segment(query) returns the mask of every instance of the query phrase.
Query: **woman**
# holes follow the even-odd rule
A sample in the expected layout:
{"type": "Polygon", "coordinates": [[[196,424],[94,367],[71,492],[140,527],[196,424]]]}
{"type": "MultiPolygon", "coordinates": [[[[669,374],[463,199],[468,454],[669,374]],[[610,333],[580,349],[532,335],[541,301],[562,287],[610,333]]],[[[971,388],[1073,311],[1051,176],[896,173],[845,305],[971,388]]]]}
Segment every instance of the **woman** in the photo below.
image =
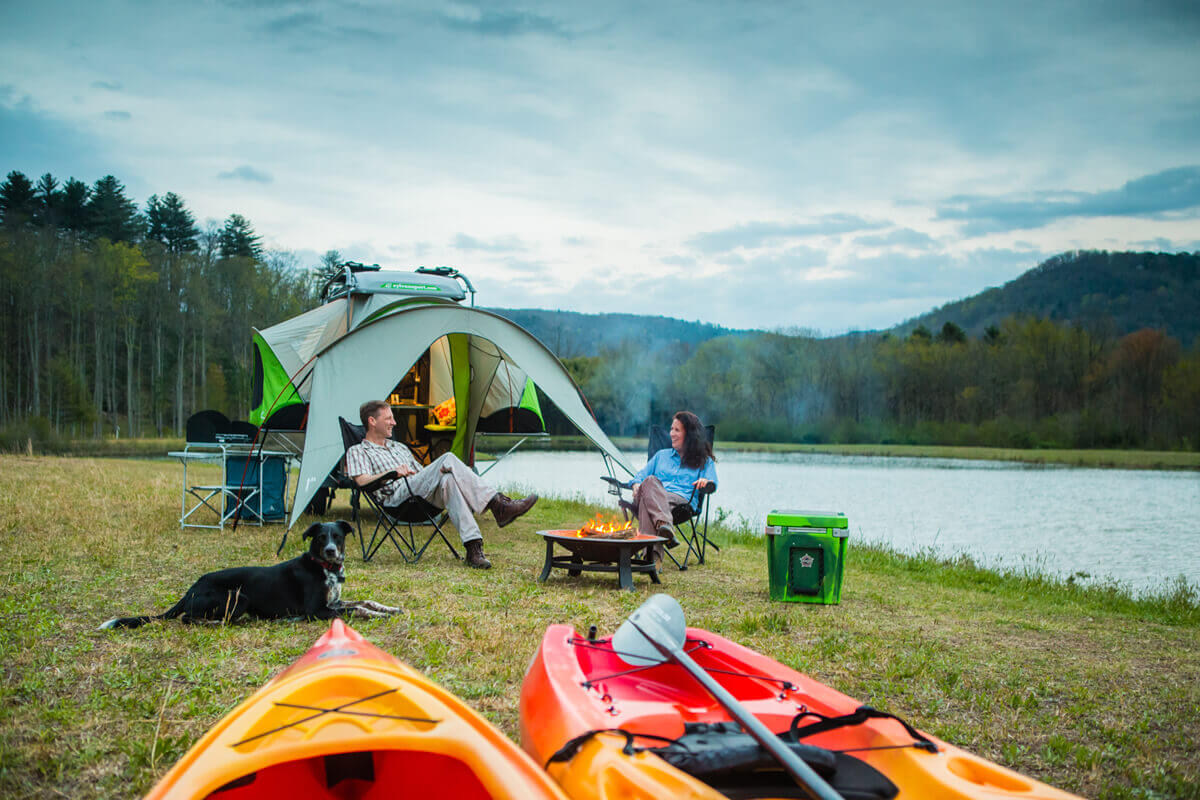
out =
{"type": "MultiPolygon", "coordinates": [[[[698,417],[689,411],[680,411],[674,415],[670,430],[671,447],[662,449],[653,455],[633,479],[634,505],[638,514],[639,530],[646,533],[655,532],[668,540],[668,546],[675,545],[675,529],[672,516],[672,507],[691,503],[698,508],[701,491],[710,484],[715,488],[717,481],[712,448],[705,429],[698,417]]],[[[661,565],[663,549],[661,544],[654,547],[654,560],[661,565]]]]}

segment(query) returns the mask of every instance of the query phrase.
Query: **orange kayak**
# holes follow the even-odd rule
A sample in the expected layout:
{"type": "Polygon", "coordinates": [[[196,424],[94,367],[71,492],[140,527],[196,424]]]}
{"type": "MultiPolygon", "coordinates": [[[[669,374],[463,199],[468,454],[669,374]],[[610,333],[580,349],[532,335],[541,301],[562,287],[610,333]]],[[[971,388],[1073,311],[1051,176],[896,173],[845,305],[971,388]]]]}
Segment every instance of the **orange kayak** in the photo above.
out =
{"type": "MultiPolygon", "coordinates": [[[[632,667],[614,653],[611,638],[590,639],[579,636],[569,625],[550,626],[523,680],[520,704],[522,746],[574,800],[677,798],[719,800],[730,797],[804,797],[795,784],[686,670],[674,663],[632,667]]],[[[913,728],[897,718],[861,706],[857,701],[765,656],[705,630],[689,628],[683,650],[847,799],[920,798],[1062,800],[1076,797],[971,754],[913,728]]]]}
{"type": "Polygon", "coordinates": [[[340,620],[336,620],[307,653],[218,722],[153,788],[146,798],[237,800],[264,798],[291,800],[329,798],[344,800],[402,797],[567,799],[542,770],[500,731],[453,694],[374,646],[340,620]]]}

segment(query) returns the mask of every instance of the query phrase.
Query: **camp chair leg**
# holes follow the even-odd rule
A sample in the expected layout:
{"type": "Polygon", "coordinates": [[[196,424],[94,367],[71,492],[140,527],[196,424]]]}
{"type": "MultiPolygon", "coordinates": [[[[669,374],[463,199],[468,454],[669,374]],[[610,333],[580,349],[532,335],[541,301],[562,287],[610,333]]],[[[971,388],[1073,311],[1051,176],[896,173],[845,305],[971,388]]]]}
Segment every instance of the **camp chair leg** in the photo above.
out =
{"type": "Polygon", "coordinates": [[[408,523],[408,537],[405,543],[408,545],[411,556],[402,554],[407,563],[417,563],[426,551],[435,538],[440,537],[457,561],[463,559],[441,528],[446,516],[444,512],[430,522],[434,529],[419,550],[416,547],[416,539],[412,523],[408,523]]]}
{"type": "Polygon", "coordinates": [[[405,551],[392,532],[388,530],[382,537],[379,537],[377,541],[374,535],[368,553],[364,560],[369,561],[374,558],[378,550],[382,547],[385,542],[390,541],[403,558],[407,561],[407,556],[405,551]]]}
{"type": "Polygon", "coordinates": [[[664,552],[680,571],[685,571],[688,569],[687,562],[687,555],[685,552],[685,558],[681,563],[669,549],[664,549],[664,552]]]}

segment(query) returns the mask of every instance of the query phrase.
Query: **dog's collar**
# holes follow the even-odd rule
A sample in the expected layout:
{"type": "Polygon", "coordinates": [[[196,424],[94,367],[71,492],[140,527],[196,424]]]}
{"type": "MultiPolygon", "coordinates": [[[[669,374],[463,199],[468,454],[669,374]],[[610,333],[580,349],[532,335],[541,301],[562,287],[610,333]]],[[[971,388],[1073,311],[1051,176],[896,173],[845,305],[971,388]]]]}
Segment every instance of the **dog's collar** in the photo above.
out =
{"type": "Polygon", "coordinates": [[[305,556],[315,563],[327,572],[335,574],[339,583],[345,583],[344,564],[336,565],[330,562],[327,562],[314,556],[310,553],[305,553],[305,556]]]}

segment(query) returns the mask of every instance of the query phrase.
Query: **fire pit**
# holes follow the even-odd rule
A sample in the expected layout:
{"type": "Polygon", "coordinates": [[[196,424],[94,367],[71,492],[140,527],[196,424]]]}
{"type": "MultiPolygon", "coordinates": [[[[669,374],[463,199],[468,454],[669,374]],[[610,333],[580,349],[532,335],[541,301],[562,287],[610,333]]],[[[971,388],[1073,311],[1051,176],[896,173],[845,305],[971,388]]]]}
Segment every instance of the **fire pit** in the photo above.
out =
{"type": "Polygon", "coordinates": [[[666,542],[665,538],[640,533],[630,527],[617,530],[595,530],[590,535],[587,525],[579,529],[537,531],[546,543],[546,555],[543,569],[538,580],[544,582],[554,568],[566,569],[572,578],[586,571],[617,573],[620,589],[633,590],[633,572],[648,574],[655,585],[661,583],[652,556],[652,545],[666,542]],[[569,555],[554,555],[556,545],[566,550],[569,555]],[[611,538],[618,534],[623,538],[611,538]]]}

